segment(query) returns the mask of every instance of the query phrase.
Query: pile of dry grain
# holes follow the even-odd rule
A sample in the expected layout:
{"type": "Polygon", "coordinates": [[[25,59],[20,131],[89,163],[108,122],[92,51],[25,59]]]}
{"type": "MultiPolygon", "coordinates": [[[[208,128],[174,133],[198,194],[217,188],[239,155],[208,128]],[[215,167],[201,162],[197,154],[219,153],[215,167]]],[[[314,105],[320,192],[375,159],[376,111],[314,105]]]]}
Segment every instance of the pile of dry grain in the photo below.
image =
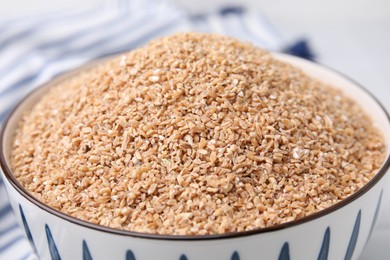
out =
{"type": "Polygon", "coordinates": [[[230,38],[206,34],[188,33],[158,39],[145,46],[92,69],[55,87],[24,117],[14,143],[12,158],[14,173],[23,186],[44,203],[75,217],[102,225],[126,230],[164,234],[212,234],[266,227],[298,219],[325,208],[347,197],[364,185],[375,173],[382,163],[384,155],[384,144],[381,136],[357,105],[337,91],[308,77],[298,69],[273,59],[268,52],[230,38]]]}

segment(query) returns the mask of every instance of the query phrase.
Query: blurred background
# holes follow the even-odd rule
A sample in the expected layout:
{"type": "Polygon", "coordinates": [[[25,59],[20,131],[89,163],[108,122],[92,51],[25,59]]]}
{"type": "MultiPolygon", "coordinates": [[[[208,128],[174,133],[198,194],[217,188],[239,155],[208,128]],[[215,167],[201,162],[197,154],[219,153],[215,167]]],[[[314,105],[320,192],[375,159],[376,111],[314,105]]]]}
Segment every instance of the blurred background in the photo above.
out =
{"type": "MultiPolygon", "coordinates": [[[[172,0],[194,13],[215,10],[224,5],[242,5],[257,9],[266,16],[269,21],[283,38],[287,42],[303,37],[308,39],[313,50],[317,57],[317,61],[343,72],[368,88],[390,109],[390,103],[388,99],[390,95],[390,0],[345,0],[341,1],[335,0],[321,1],[299,0],[200,0],[193,1],[183,0],[172,0]]],[[[34,13],[46,12],[48,10],[85,9],[102,4],[106,0],[58,0],[54,1],[46,0],[35,0],[31,1],[25,0],[0,0],[0,18],[28,15],[34,13]]]]}
{"type": "MultiPolygon", "coordinates": [[[[265,39],[265,47],[281,51],[293,47],[297,43],[304,41],[303,57],[308,53],[314,55],[314,60],[337,70],[350,77],[368,89],[379,99],[390,112],[390,0],[335,0],[321,1],[299,0],[244,0],[240,1],[228,0],[171,0],[172,4],[180,11],[181,15],[191,17],[190,22],[195,21],[199,17],[215,13],[219,13],[223,10],[230,12],[230,7],[237,8],[232,11],[241,13],[239,7],[259,15],[261,21],[256,24],[252,24],[252,30],[265,39]],[[261,29],[255,28],[262,25],[261,29]],[[263,28],[267,33],[263,34],[263,28]]],[[[30,50],[26,46],[37,44],[35,39],[29,43],[29,37],[22,34],[34,28],[23,29],[30,21],[35,21],[37,17],[52,14],[67,12],[83,12],[95,8],[106,8],[108,0],[32,0],[0,0],[0,61],[13,59],[4,56],[7,48],[18,54],[19,48],[11,48],[14,40],[24,41],[20,51],[30,50]]],[[[390,254],[388,248],[390,244],[390,197],[388,193],[383,202],[383,206],[377,228],[361,259],[390,259],[390,254]]],[[[0,77],[0,96],[11,84],[13,79],[4,83],[0,77]]],[[[220,22],[216,21],[213,17],[206,26],[211,25],[218,29],[220,22]]],[[[53,75],[49,73],[47,77],[37,81],[33,84],[45,81],[53,75]]],[[[229,27],[229,34],[235,35],[234,27],[229,27]]],[[[153,8],[153,3],[158,4],[159,0],[153,0],[152,6],[139,8],[153,8]]],[[[11,105],[14,100],[8,97],[8,102],[3,104],[11,105]]],[[[81,63],[96,56],[92,55],[79,62],[81,63]]],[[[0,63],[0,71],[7,71],[6,67],[2,68],[0,63]]],[[[56,32],[61,35],[61,25],[56,32]]],[[[20,66],[19,71],[29,70],[20,66]]],[[[66,68],[74,66],[78,62],[74,62],[66,68]]],[[[183,26],[180,30],[186,30],[187,26],[183,26]]],[[[110,54],[106,49],[105,53],[110,54]]]]}

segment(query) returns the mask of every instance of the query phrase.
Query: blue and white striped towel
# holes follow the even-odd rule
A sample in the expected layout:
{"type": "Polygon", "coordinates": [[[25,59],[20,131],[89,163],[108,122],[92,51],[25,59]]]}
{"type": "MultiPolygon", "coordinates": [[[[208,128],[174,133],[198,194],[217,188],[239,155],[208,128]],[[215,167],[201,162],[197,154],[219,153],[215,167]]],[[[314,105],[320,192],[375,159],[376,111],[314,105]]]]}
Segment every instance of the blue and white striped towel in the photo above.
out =
{"type": "MultiPolygon", "coordinates": [[[[180,31],[190,31],[213,32],[237,37],[241,39],[272,50],[285,50],[307,58],[312,57],[304,41],[300,41],[285,49],[285,44],[282,39],[264,18],[261,14],[255,11],[248,11],[240,7],[226,7],[214,12],[207,12],[194,15],[189,13],[170,2],[158,0],[107,0],[103,5],[82,11],[59,11],[42,15],[29,16],[16,19],[0,20],[0,122],[4,118],[13,105],[29,92],[41,84],[58,74],[81,65],[91,60],[132,49],[139,46],[156,37],[180,31]]],[[[8,203],[4,188],[0,178],[0,259],[37,259],[23,234],[16,224],[12,211],[8,203]]]]}

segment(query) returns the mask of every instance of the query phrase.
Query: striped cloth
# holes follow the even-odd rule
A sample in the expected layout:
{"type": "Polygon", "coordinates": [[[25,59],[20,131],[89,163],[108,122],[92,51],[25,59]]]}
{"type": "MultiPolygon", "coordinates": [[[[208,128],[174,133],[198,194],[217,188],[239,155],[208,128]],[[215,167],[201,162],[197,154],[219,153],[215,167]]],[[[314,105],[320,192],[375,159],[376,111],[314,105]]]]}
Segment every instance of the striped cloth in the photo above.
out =
{"type": "MultiPolygon", "coordinates": [[[[158,36],[165,35],[180,31],[189,31],[212,32],[233,36],[271,50],[283,50],[286,45],[283,40],[260,13],[246,10],[240,7],[226,7],[214,12],[207,12],[199,14],[190,14],[181,8],[170,2],[158,0],[107,0],[103,5],[80,11],[57,11],[57,12],[4,20],[0,20],[0,121],[2,121],[14,104],[33,89],[57,75],[92,60],[135,48],[158,36]]],[[[24,236],[22,231],[17,225],[0,178],[0,259],[37,259],[24,236]]],[[[299,41],[284,50],[307,58],[312,58],[304,41],[299,41]]]]}

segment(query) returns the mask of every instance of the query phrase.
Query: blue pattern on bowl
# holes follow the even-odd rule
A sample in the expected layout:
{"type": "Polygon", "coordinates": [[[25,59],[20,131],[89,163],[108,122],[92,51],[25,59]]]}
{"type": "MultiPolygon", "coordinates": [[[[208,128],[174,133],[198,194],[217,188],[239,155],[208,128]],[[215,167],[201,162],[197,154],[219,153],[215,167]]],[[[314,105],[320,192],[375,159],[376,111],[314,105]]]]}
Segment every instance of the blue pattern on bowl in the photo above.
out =
{"type": "Polygon", "coordinates": [[[351,236],[349,244],[347,250],[344,260],[349,260],[352,258],[356,245],[359,233],[360,228],[361,216],[361,211],[360,209],[356,218],[353,230],[351,236]]]}
{"type": "Polygon", "coordinates": [[[61,260],[61,258],[54,240],[49,227],[46,223],[45,228],[45,230],[47,238],[49,249],[52,259],[53,260],[61,260]]]}
{"type": "Polygon", "coordinates": [[[328,226],[325,232],[321,248],[318,258],[318,260],[327,260],[328,258],[329,249],[330,243],[330,229],[328,226]]]}
{"type": "MultiPolygon", "coordinates": [[[[355,249],[359,234],[361,218],[361,210],[359,210],[356,218],[351,236],[346,253],[344,260],[350,260],[352,257],[355,249]]],[[[331,232],[330,227],[327,227],[326,231],[325,231],[320,251],[317,260],[327,260],[330,246],[330,234],[331,232]]],[[[49,250],[52,258],[52,260],[61,260],[61,258],[51,232],[50,228],[46,223],[45,230],[47,238],[49,250]]],[[[36,248],[29,226],[21,205],[19,204],[20,215],[25,231],[27,237],[36,253],[36,248]]],[[[290,260],[289,242],[285,242],[282,247],[279,255],[278,260],[290,260]]],[[[379,197],[375,213],[373,219],[369,235],[370,236],[377,220],[381,204],[382,198],[383,190],[382,190],[379,197]]],[[[84,239],[82,243],[83,253],[82,251],[83,260],[93,260],[92,256],[88,247],[87,243],[84,239]]],[[[125,258],[127,260],[137,260],[132,250],[127,250],[125,258]]],[[[234,251],[230,259],[233,260],[240,260],[239,252],[234,251]]],[[[178,260],[188,260],[187,256],[183,253],[178,260]]]]}
{"type": "Polygon", "coordinates": [[[82,244],[83,252],[83,260],[93,260],[92,256],[87,245],[86,241],[84,239],[82,244]]]}
{"type": "Polygon", "coordinates": [[[279,255],[278,260],[290,260],[289,246],[288,242],[285,242],[283,246],[279,255]]]}
{"type": "Polygon", "coordinates": [[[231,260],[240,260],[240,259],[239,255],[237,251],[234,251],[231,257],[231,260]]]}
{"type": "Polygon", "coordinates": [[[37,254],[37,250],[28,224],[26,219],[22,208],[20,204],[19,205],[19,210],[21,218],[24,228],[27,238],[29,241],[32,247],[35,254],[37,254]]]}
{"type": "Polygon", "coordinates": [[[126,255],[126,260],[136,260],[135,256],[131,250],[127,250],[126,255]]]}

